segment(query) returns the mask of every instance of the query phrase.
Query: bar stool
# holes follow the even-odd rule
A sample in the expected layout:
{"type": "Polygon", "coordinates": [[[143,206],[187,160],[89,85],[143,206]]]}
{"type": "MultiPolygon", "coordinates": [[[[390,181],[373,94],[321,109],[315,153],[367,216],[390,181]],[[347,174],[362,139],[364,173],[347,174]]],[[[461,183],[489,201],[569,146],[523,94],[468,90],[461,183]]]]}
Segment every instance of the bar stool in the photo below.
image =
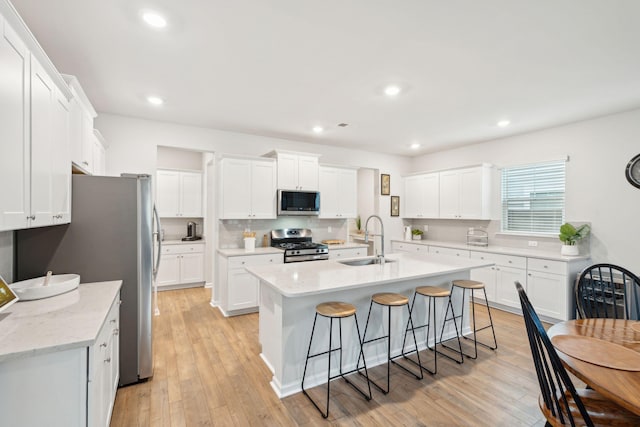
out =
{"type": "MultiPolygon", "coordinates": [[[[362,344],[366,344],[385,339],[387,339],[387,386],[385,390],[373,380],[368,380],[384,394],[389,393],[390,379],[390,363],[393,363],[415,377],[420,380],[424,377],[421,368],[418,375],[394,361],[398,358],[405,357],[403,348],[401,353],[395,356],[391,356],[391,308],[406,306],[409,314],[409,321],[413,328],[413,323],[411,317],[411,310],[408,303],[409,299],[405,295],[394,293],[377,293],[372,296],[369,309],[367,320],[365,327],[362,344]],[[387,334],[373,339],[366,340],[366,336],[372,309],[374,303],[381,306],[384,311],[384,307],[388,307],[388,313],[387,334]]],[[[417,349],[417,340],[413,332],[414,343],[417,349]]],[[[419,354],[416,353],[418,361],[417,363],[420,367],[420,361],[419,354]]],[[[364,351],[361,356],[364,363],[364,351]]],[[[360,357],[358,360],[358,369],[360,362],[360,357]]]]}
{"type": "MultiPolygon", "coordinates": [[[[430,370],[423,365],[419,365],[420,368],[425,370],[431,374],[437,374],[437,355],[439,354],[452,360],[458,363],[463,363],[463,356],[459,331],[457,327],[456,318],[451,299],[451,290],[434,286],[422,286],[416,288],[412,299],[411,308],[412,316],[414,312],[415,301],[417,296],[421,296],[427,298],[427,309],[426,324],[411,327],[408,320],[403,343],[403,351],[404,349],[408,332],[427,327],[425,339],[427,348],[434,352],[434,369],[430,370]],[[439,341],[441,346],[446,322],[453,321],[459,350],[453,350],[461,356],[457,359],[437,349],[438,341],[436,327],[436,300],[439,298],[447,298],[447,306],[444,317],[439,341]],[[433,331],[432,336],[434,345],[432,349],[429,345],[429,329],[433,331]],[[451,309],[451,317],[447,317],[449,313],[451,309]]],[[[416,349],[404,354],[405,356],[414,352],[418,352],[417,346],[416,349]]],[[[407,358],[411,363],[417,364],[414,360],[407,358]]]]}
{"type": "Polygon", "coordinates": [[[452,282],[453,288],[456,287],[462,290],[462,304],[460,317],[462,326],[464,318],[464,298],[467,290],[470,290],[470,298],[472,310],[473,330],[473,339],[467,337],[463,335],[463,339],[472,340],[474,344],[474,354],[472,357],[470,354],[464,353],[464,355],[472,359],[477,359],[477,345],[480,344],[492,350],[497,350],[497,342],[489,305],[487,301],[485,285],[481,282],[472,280],[455,280],[452,282]],[[489,324],[480,328],[477,328],[475,314],[474,291],[481,289],[484,294],[485,304],[489,317],[489,324]],[[477,339],[477,332],[489,328],[491,328],[493,336],[493,346],[479,341],[477,339]]]}
{"type": "Polygon", "coordinates": [[[354,316],[358,340],[359,356],[364,357],[356,313],[356,307],[352,304],[341,302],[325,302],[316,306],[316,308],[309,346],[306,358],[302,381],[302,391],[309,399],[325,419],[329,414],[329,406],[330,384],[331,380],[341,377],[364,397],[367,401],[371,400],[371,389],[366,364],[364,366],[365,373],[364,375],[367,381],[368,391],[368,395],[344,376],[355,372],[361,373],[359,367],[359,358],[356,369],[346,372],[342,372],[342,320],[349,317],[354,316]],[[323,412],[319,406],[307,392],[304,387],[304,383],[309,359],[324,355],[328,355],[327,381],[327,391],[326,412],[323,412]],[[317,319],[319,315],[329,319],[329,350],[314,354],[310,354],[317,319]],[[340,359],[339,374],[331,377],[331,353],[335,351],[340,351],[340,359]],[[332,348],[332,342],[333,320],[338,318],[340,347],[332,348]]]}

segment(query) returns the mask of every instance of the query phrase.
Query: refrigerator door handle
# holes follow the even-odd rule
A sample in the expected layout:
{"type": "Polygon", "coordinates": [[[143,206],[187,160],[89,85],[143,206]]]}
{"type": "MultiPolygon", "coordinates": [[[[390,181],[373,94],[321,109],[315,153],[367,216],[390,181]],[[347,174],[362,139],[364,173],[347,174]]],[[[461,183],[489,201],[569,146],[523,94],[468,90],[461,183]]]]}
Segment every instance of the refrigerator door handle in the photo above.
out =
{"type": "Polygon", "coordinates": [[[162,248],[162,240],[160,237],[161,224],[158,212],[155,203],[153,209],[153,213],[156,223],[156,230],[153,234],[156,239],[158,243],[158,252],[156,256],[155,264],[153,270],[153,278],[155,282],[160,264],[162,248]]]}

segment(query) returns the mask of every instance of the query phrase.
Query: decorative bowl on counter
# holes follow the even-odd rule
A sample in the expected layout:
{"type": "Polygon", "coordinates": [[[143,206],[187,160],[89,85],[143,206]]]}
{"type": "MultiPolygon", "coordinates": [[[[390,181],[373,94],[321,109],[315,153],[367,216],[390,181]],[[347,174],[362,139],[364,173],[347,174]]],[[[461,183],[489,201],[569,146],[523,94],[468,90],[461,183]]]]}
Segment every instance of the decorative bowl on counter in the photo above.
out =
{"type": "Polygon", "coordinates": [[[36,300],[56,296],[73,290],[77,288],[80,282],[80,276],[77,274],[64,274],[60,275],[54,275],[50,276],[49,284],[45,285],[46,276],[13,283],[9,287],[17,294],[21,301],[36,300]]]}

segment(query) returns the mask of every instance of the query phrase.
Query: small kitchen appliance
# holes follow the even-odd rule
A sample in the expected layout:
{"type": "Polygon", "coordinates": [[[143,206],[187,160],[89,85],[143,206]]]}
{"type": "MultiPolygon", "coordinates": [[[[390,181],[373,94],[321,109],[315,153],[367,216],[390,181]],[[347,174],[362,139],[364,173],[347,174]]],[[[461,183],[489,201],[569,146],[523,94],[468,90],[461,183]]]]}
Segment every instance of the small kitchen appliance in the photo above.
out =
{"type": "Polygon", "coordinates": [[[182,241],[192,241],[199,240],[202,238],[198,236],[197,235],[197,225],[194,221],[189,221],[187,224],[187,236],[182,238],[182,241]]]}
{"type": "Polygon", "coordinates": [[[329,252],[328,245],[320,243],[316,243],[312,242],[312,233],[310,229],[292,228],[288,229],[271,230],[271,246],[274,247],[284,249],[284,262],[286,263],[306,261],[325,260],[329,258],[329,252]]]}

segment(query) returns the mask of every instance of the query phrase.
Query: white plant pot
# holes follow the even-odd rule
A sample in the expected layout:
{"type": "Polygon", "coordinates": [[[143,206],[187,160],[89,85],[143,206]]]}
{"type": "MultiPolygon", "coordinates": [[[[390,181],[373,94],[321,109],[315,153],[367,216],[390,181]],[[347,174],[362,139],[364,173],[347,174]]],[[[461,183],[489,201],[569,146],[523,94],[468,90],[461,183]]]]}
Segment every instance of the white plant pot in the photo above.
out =
{"type": "Polygon", "coordinates": [[[579,255],[579,249],[577,245],[562,245],[561,250],[561,255],[566,256],[575,256],[579,255]]]}
{"type": "Polygon", "coordinates": [[[412,239],[415,240],[422,240],[422,235],[412,235],[412,239]]]}

